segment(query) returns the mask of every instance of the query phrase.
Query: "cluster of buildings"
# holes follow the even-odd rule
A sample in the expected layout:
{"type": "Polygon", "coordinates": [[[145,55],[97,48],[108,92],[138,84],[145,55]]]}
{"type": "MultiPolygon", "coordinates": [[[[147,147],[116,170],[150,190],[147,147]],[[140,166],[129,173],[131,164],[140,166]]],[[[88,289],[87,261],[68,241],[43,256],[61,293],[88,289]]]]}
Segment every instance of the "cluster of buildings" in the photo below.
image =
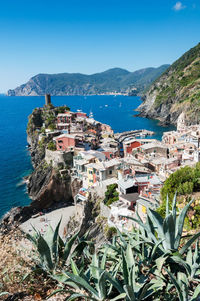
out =
{"type": "Polygon", "coordinates": [[[73,112],[68,111],[57,115],[56,125],[57,129],[53,138],[56,148],[55,154],[72,154],[71,175],[72,179],[78,180],[80,184],[80,188],[75,198],[75,202],[84,202],[88,197],[90,193],[94,193],[103,199],[108,186],[112,184],[117,184],[117,190],[119,193],[119,200],[110,206],[108,220],[109,225],[128,229],[132,226],[132,222],[121,216],[128,216],[137,217],[138,213],[140,217],[145,222],[147,209],[152,208],[154,209],[159,206],[159,194],[164,182],[168,176],[182,166],[188,165],[192,165],[199,161],[199,148],[200,126],[196,125],[187,127],[184,122],[184,116],[181,115],[177,123],[177,131],[165,132],[161,141],[154,139],[138,138],[138,135],[123,135],[123,139],[119,140],[109,125],[103,124],[97,121],[90,114],[89,118],[84,112],[73,112]]]}

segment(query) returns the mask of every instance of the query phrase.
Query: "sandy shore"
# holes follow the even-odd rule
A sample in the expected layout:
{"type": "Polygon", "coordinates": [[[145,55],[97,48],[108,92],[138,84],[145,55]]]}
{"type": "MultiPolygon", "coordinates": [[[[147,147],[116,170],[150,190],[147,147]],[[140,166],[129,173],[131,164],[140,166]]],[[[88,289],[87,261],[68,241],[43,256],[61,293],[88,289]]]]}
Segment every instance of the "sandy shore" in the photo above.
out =
{"type": "Polygon", "coordinates": [[[59,221],[62,216],[62,219],[59,231],[60,236],[64,236],[63,235],[64,228],[70,219],[70,217],[74,215],[75,213],[75,206],[68,206],[68,207],[57,209],[39,216],[30,218],[30,219],[20,225],[21,230],[25,231],[24,232],[32,234],[34,232],[33,227],[42,233],[45,233],[49,225],[51,225],[54,230],[59,221]]]}

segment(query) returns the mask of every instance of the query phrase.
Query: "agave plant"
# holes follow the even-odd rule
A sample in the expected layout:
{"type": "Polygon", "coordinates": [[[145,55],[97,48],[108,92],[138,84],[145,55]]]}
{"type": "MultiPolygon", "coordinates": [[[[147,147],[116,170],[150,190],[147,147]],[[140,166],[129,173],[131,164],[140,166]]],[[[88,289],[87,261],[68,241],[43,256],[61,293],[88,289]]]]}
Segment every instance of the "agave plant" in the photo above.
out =
{"type": "Polygon", "coordinates": [[[59,264],[59,266],[64,266],[69,257],[72,247],[73,246],[75,241],[78,236],[78,232],[68,240],[64,242],[62,238],[60,237],[59,233],[59,229],[61,221],[62,220],[60,220],[56,227],[54,231],[50,225],[47,230],[47,231],[44,236],[40,235],[42,234],[36,230],[34,234],[33,235],[27,234],[27,238],[32,242],[36,249],[37,255],[37,257],[39,261],[39,267],[43,270],[49,273],[54,273],[59,264]]]}
{"type": "Polygon", "coordinates": [[[85,299],[97,301],[101,301],[108,300],[112,301],[124,299],[126,295],[120,283],[116,278],[116,275],[119,269],[114,269],[108,273],[106,270],[106,258],[107,256],[106,251],[102,257],[101,257],[95,253],[92,257],[92,261],[86,271],[83,271],[83,268],[79,269],[73,259],[71,259],[71,265],[72,273],[67,271],[63,272],[62,276],[62,280],[61,282],[66,284],[71,287],[76,288],[76,292],[72,293],[66,300],[74,300],[80,297],[84,297],[85,299]],[[115,294],[118,294],[113,298],[109,296],[113,294],[113,286],[115,289],[115,294]],[[84,290],[85,294],[80,291],[84,290]]]}
{"type": "Polygon", "coordinates": [[[168,274],[173,285],[175,286],[179,300],[182,301],[195,301],[199,300],[200,292],[200,285],[197,286],[194,291],[190,289],[189,285],[189,281],[186,274],[181,272],[178,272],[177,277],[174,277],[174,276],[169,270],[165,268],[165,270],[168,274]]]}
{"type": "Polygon", "coordinates": [[[139,224],[143,228],[145,232],[143,236],[144,239],[151,239],[153,243],[157,244],[161,242],[160,248],[164,253],[168,252],[173,253],[180,252],[178,253],[182,255],[192,244],[200,235],[200,232],[196,234],[181,248],[180,247],[184,223],[185,218],[188,210],[193,201],[192,199],[182,210],[177,217],[176,206],[176,194],[173,200],[171,213],[169,210],[169,202],[167,196],[166,207],[166,215],[164,220],[161,215],[152,209],[148,209],[147,214],[147,220],[145,224],[142,221],[138,215],[138,219],[130,217],[126,217],[131,219],[139,224]]]}

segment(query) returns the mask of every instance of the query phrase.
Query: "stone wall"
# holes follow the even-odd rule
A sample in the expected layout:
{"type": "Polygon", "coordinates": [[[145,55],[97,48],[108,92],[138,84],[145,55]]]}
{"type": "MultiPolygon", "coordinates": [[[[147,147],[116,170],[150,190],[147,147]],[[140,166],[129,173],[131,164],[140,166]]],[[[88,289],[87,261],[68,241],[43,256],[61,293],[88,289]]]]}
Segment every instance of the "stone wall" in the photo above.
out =
{"type": "Polygon", "coordinates": [[[73,157],[72,152],[57,151],[53,151],[46,149],[45,154],[45,161],[49,164],[53,163],[52,164],[53,167],[58,167],[59,164],[62,163],[65,165],[71,165],[73,161],[73,157]]]}

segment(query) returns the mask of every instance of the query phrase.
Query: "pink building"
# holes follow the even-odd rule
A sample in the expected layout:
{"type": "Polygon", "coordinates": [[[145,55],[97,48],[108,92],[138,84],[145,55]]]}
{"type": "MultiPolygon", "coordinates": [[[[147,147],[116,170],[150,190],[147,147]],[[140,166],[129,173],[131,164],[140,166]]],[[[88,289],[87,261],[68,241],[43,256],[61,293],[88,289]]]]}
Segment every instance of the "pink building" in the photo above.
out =
{"type": "Polygon", "coordinates": [[[83,135],[76,135],[64,134],[55,138],[56,144],[56,149],[65,151],[63,150],[71,149],[77,147],[84,147],[83,135]]]}

